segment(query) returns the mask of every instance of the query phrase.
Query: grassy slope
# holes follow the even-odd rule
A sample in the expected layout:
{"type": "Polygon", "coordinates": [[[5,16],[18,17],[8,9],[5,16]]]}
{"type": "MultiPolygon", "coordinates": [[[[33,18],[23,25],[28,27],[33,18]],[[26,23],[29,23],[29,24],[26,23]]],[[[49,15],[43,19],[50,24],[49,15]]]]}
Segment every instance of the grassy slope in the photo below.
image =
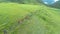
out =
{"type": "Polygon", "coordinates": [[[5,30],[6,31],[7,31],[8,34],[60,34],[60,15],[59,17],[57,10],[58,12],[58,9],[54,9],[47,7],[43,5],[39,6],[40,5],[29,5],[25,4],[27,5],[21,4],[16,4],[12,3],[14,4],[10,3],[1,3],[0,6],[0,34],[3,34],[5,30]],[[18,23],[19,19],[20,20],[23,19],[22,23],[18,23]],[[26,16],[30,18],[25,18],[26,16]]]}
{"type": "Polygon", "coordinates": [[[23,4],[41,4],[41,0],[0,0],[0,2],[13,2],[23,4]]]}

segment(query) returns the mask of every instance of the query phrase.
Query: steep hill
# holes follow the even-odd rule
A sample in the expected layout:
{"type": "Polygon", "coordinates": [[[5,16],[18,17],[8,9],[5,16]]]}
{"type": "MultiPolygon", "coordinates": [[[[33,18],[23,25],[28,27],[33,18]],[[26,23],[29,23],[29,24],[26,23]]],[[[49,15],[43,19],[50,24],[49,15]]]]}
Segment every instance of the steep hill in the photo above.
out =
{"type": "Polygon", "coordinates": [[[0,3],[0,34],[60,34],[60,15],[58,13],[60,9],[49,8],[49,7],[42,5],[32,5],[24,4],[10,3],[0,3]]]}
{"type": "Polygon", "coordinates": [[[22,4],[41,4],[41,0],[0,0],[0,2],[12,2],[22,4]]]}

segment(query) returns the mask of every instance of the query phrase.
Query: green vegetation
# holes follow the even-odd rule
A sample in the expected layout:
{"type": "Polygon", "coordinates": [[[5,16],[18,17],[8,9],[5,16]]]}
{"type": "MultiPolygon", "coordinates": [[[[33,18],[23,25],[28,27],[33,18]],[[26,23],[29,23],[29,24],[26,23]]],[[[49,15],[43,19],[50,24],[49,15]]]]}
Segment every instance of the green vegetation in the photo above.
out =
{"type": "MultiPolygon", "coordinates": [[[[44,6],[41,0],[0,0],[0,34],[60,34],[60,9],[55,9],[58,8],[59,8],[59,6],[55,6],[55,3],[54,6],[55,7],[57,8],[53,8],[45,5],[44,6]]],[[[56,4],[59,4],[59,2],[56,2],[56,4]]]]}
{"type": "Polygon", "coordinates": [[[0,2],[11,2],[23,4],[41,4],[41,0],[0,0],[0,2]]]}
{"type": "Polygon", "coordinates": [[[51,8],[43,5],[34,5],[24,4],[10,3],[0,3],[0,34],[5,34],[3,33],[8,34],[60,34],[60,15],[58,14],[60,10],[60,9],[51,8]]]}

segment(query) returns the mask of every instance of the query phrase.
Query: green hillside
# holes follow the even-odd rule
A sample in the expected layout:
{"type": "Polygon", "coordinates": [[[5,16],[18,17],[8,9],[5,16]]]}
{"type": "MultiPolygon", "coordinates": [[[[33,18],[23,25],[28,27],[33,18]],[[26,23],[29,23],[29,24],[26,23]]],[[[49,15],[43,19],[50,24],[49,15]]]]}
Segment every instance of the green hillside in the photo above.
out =
{"type": "Polygon", "coordinates": [[[23,4],[41,4],[41,0],[0,0],[0,2],[11,2],[23,4]]]}
{"type": "Polygon", "coordinates": [[[46,6],[42,5],[34,5],[24,4],[10,3],[0,3],[0,34],[60,34],[60,15],[58,14],[60,10],[60,9],[50,8],[46,6]]]}

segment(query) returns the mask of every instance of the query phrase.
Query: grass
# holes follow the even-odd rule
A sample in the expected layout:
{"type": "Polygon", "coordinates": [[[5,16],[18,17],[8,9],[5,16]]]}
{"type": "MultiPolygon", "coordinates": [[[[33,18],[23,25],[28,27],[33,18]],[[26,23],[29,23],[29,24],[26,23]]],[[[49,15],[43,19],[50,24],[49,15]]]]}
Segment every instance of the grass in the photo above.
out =
{"type": "Polygon", "coordinates": [[[8,34],[60,34],[60,14],[59,16],[58,12],[60,9],[51,8],[43,5],[33,5],[23,4],[9,3],[0,3],[0,34],[5,34],[3,33],[8,34]]]}

